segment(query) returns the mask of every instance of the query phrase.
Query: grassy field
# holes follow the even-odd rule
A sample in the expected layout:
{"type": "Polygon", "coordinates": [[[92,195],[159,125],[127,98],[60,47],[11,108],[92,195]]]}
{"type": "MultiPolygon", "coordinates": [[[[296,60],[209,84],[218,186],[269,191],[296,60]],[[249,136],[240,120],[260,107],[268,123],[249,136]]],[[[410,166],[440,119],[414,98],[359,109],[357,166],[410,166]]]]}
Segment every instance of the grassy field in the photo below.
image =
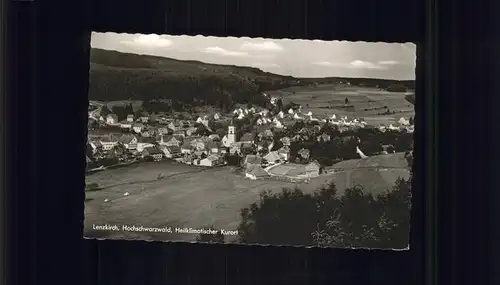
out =
{"type": "MultiPolygon", "coordinates": [[[[197,236],[193,235],[117,232],[99,232],[91,230],[93,224],[103,224],[130,225],[154,227],[173,226],[199,228],[212,224],[219,229],[235,229],[240,221],[240,209],[248,206],[259,199],[259,194],[266,189],[278,193],[285,187],[293,188],[297,186],[308,194],[324,184],[335,181],[341,195],[345,188],[361,183],[374,195],[388,190],[399,176],[408,177],[408,171],[404,169],[383,169],[379,171],[372,169],[351,169],[345,172],[322,176],[300,184],[275,180],[248,180],[239,173],[233,172],[229,167],[217,168],[201,168],[168,162],[138,164],[122,168],[103,171],[87,176],[87,183],[98,183],[103,189],[96,191],[88,191],[85,209],[85,233],[86,237],[161,240],[179,240],[192,241],[197,236]],[[166,177],[163,181],[155,179],[160,172],[166,177]],[[124,196],[127,191],[130,195],[124,196]]],[[[362,160],[354,160],[350,162],[343,162],[344,166],[348,163],[359,165],[371,162],[362,160]]],[[[390,161],[391,154],[383,158],[368,158],[374,161],[390,161]]],[[[228,236],[226,240],[230,241],[236,239],[228,236]]]]}
{"type": "Polygon", "coordinates": [[[358,117],[364,118],[370,124],[388,124],[396,122],[399,118],[404,117],[414,116],[414,106],[404,98],[408,94],[402,93],[389,92],[374,88],[357,87],[333,85],[321,85],[317,86],[294,87],[268,92],[268,93],[275,96],[282,96],[284,105],[292,101],[303,106],[303,112],[306,113],[310,111],[317,117],[330,117],[333,113],[339,116],[358,117]],[[394,111],[396,114],[382,115],[386,111],[394,111]],[[345,98],[349,99],[349,103],[346,107],[344,103],[345,98]]]}

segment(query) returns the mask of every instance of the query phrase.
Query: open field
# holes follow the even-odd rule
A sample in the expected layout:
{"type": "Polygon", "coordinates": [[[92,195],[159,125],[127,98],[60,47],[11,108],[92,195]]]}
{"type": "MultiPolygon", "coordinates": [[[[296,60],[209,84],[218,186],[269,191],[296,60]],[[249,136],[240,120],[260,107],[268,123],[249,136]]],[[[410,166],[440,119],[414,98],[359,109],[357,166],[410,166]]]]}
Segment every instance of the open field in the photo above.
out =
{"type": "Polygon", "coordinates": [[[283,97],[283,104],[294,102],[303,106],[303,112],[306,113],[310,111],[317,117],[330,117],[333,113],[339,116],[358,117],[364,118],[370,124],[388,124],[393,123],[401,117],[408,117],[414,115],[414,106],[404,98],[409,94],[393,92],[390,92],[375,88],[355,87],[340,85],[321,85],[319,86],[310,86],[294,87],[268,92],[270,95],[283,97]],[[382,115],[387,111],[394,111],[395,114],[382,115]],[[345,107],[344,102],[345,98],[349,99],[349,104],[345,107]]]}
{"type": "MultiPolygon", "coordinates": [[[[284,186],[292,188],[296,185],[306,193],[311,193],[322,185],[334,180],[341,195],[345,188],[358,184],[364,185],[366,190],[376,195],[389,189],[399,176],[407,178],[409,172],[405,169],[392,168],[386,169],[351,169],[344,172],[327,175],[312,179],[307,183],[297,184],[285,181],[271,180],[260,180],[254,181],[244,178],[240,173],[232,172],[229,167],[215,168],[202,168],[168,162],[161,163],[143,163],[122,168],[103,171],[87,176],[87,183],[98,183],[103,189],[96,191],[88,191],[85,212],[85,237],[163,240],[180,240],[193,241],[197,236],[193,235],[117,232],[97,232],[91,230],[93,224],[132,225],[150,227],[162,227],[166,226],[199,228],[212,224],[219,229],[235,230],[240,221],[240,210],[259,200],[259,194],[265,190],[279,193],[284,186]],[[155,179],[159,173],[163,173],[165,180],[155,179]],[[127,191],[130,195],[124,196],[127,191]]],[[[391,154],[380,158],[369,158],[365,160],[353,160],[352,165],[364,165],[373,161],[390,161],[391,154]]],[[[231,241],[237,238],[228,236],[226,240],[231,241]]]]}

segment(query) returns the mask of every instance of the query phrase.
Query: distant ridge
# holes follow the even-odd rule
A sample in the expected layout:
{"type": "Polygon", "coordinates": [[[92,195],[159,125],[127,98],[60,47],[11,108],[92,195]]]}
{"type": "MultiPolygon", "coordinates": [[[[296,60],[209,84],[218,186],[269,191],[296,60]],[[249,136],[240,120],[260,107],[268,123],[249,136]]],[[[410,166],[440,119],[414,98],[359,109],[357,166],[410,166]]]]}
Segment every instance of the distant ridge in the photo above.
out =
{"type": "Polygon", "coordinates": [[[403,81],[376,79],[354,78],[297,78],[269,73],[253,67],[210,64],[197,61],[185,61],[156,56],[134,54],[91,48],[90,64],[89,99],[102,101],[125,100],[137,100],[148,101],[154,99],[171,99],[186,103],[213,104],[220,107],[229,106],[235,103],[262,103],[261,92],[294,86],[314,84],[332,84],[347,81],[354,85],[385,88],[396,85],[410,89],[414,89],[414,81],[403,81]]]}

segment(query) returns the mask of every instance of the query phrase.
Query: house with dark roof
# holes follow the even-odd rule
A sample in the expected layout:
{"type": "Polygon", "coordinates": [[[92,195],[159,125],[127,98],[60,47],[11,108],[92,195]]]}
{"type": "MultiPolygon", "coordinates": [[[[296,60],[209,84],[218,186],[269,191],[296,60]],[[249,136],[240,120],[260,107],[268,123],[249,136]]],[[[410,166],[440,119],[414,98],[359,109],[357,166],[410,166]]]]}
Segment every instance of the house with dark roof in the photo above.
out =
{"type": "Polygon", "coordinates": [[[177,130],[176,130],[173,132],[174,136],[180,136],[185,137],[186,135],[186,130],[184,129],[179,129],[177,130]]]}
{"type": "Polygon", "coordinates": [[[137,140],[137,151],[142,152],[145,148],[150,147],[152,147],[156,145],[156,141],[155,138],[145,137],[138,137],[137,140]]]}
{"type": "Polygon", "coordinates": [[[120,137],[119,142],[124,145],[127,150],[136,150],[137,148],[137,146],[138,140],[136,136],[128,134],[125,134],[120,137]]]}
{"type": "Polygon", "coordinates": [[[178,158],[182,156],[181,148],[177,146],[162,146],[162,150],[166,157],[169,158],[178,158]]]}
{"type": "Polygon", "coordinates": [[[151,157],[156,161],[158,161],[162,159],[164,155],[164,154],[158,147],[154,146],[150,147],[147,147],[143,149],[142,153],[142,157],[144,158],[151,157]]]}

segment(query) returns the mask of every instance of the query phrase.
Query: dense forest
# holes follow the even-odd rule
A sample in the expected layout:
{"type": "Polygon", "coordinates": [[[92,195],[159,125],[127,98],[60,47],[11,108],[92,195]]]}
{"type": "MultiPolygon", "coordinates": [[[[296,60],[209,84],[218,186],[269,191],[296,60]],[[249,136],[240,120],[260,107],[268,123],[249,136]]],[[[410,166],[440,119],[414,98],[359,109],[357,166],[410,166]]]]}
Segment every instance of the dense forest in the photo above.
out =
{"type": "Polygon", "coordinates": [[[225,65],[210,64],[194,61],[184,61],[161,57],[133,54],[97,49],[92,49],[90,59],[89,99],[102,101],[125,100],[137,100],[146,101],[168,99],[186,104],[197,105],[214,105],[221,108],[230,108],[236,103],[252,103],[258,105],[265,104],[266,99],[262,96],[262,92],[294,86],[317,84],[348,82],[352,85],[390,89],[397,91],[403,91],[414,88],[414,81],[395,81],[376,79],[352,78],[296,78],[269,73],[256,68],[225,65]]]}

